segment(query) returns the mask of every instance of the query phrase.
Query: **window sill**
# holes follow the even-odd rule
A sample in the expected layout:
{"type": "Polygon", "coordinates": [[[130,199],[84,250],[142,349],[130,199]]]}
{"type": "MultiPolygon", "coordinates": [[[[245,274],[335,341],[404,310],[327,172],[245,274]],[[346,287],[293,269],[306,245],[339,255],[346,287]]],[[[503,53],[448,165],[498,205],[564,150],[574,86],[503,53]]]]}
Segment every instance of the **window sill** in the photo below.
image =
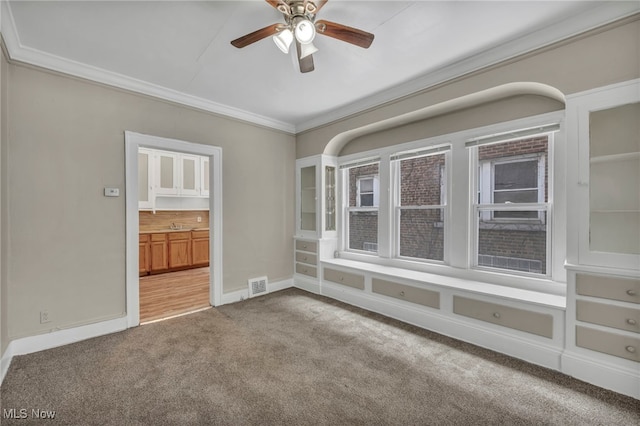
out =
{"type": "Polygon", "coordinates": [[[558,309],[566,309],[566,296],[518,288],[478,281],[473,279],[454,277],[385,265],[340,258],[321,260],[322,266],[335,266],[354,269],[360,272],[386,276],[389,279],[399,278],[462,291],[525,302],[558,309]]]}

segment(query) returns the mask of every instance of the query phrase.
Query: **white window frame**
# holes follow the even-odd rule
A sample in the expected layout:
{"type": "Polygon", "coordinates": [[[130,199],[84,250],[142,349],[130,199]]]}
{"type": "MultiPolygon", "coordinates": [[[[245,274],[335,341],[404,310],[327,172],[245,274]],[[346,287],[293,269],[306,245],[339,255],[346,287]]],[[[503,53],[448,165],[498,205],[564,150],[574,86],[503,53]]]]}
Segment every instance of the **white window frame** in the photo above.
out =
{"type": "Polygon", "coordinates": [[[365,175],[357,178],[356,185],[356,191],[357,189],[356,198],[356,203],[357,207],[361,207],[365,208],[372,207],[379,207],[379,175],[365,175]],[[373,197],[373,206],[362,206],[362,195],[367,195],[372,193],[373,197]],[[362,191],[361,186],[363,180],[372,180],[372,191],[366,193],[362,191]]]}
{"type": "MultiPolygon", "coordinates": [[[[505,204],[498,204],[494,202],[495,188],[495,165],[509,164],[518,162],[537,161],[537,188],[520,188],[517,190],[537,190],[537,203],[545,203],[545,167],[546,163],[544,155],[537,153],[496,158],[478,161],[478,200],[478,204],[493,204],[502,208],[505,204]]],[[[494,217],[493,213],[488,211],[482,211],[481,216],[482,220],[486,221],[505,222],[527,222],[538,221],[544,224],[545,214],[539,214],[537,219],[533,218],[498,218],[494,217]]]]}
{"type": "MultiPolygon", "coordinates": [[[[378,256],[379,252],[361,249],[356,249],[350,248],[350,227],[350,212],[378,212],[378,225],[377,230],[378,236],[380,229],[380,212],[379,208],[380,202],[379,198],[380,194],[380,175],[370,174],[357,177],[356,184],[356,207],[349,206],[350,185],[349,176],[349,170],[352,168],[374,164],[378,164],[378,171],[380,174],[380,158],[367,160],[353,164],[349,164],[341,166],[340,180],[342,181],[341,190],[342,194],[341,203],[344,207],[343,212],[343,217],[341,222],[343,249],[347,251],[365,254],[369,256],[378,256]],[[360,195],[360,179],[374,179],[374,206],[361,206],[360,195]]],[[[379,235],[378,240],[374,243],[379,244],[379,235]]]]}
{"type": "MultiPolygon", "coordinates": [[[[548,179],[549,191],[548,202],[544,201],[546,195],[544,191],[545,167],[544,155],[538,154],[526,154],[479,161],[478,156],[478,145],[470,148],[470,167],[477,172],[471,175],[470,188],[480,188],[480,198],[477,190],[470,192],[471,217],[470,238],[471,253],[469,265],[471,269],[494,271],[504,274],[551,278],[553,270],[552,243],[553,239],[552,222],[553,155],[554,147],[554,132],[543,132],[538,134],[532,133],[528,137],[539,136],[543,135],[547,136],[547,156],[550,167],[548,179]],[[478,261],[479,257],[479,229],[481,220],[497,223],[538,223],[546,227],[546,269],[540,274],[495,267],[481,266],[478,261]],[[526,161],[540,156],[538,163],[538,187],[542,189],[538,191],[538,203],[493,204],[494,176],[494,163],[502,164],[512,162],[508,159],[516,159],[520,161],[526,161]],[[494,210],[523,211],[539,210],[538,219],[528,218],[493,218],[494,210]],[[489,163],[489,177],[481,168],[485,163],[489,163]],[[490,195],[490,203],[484,203],[487,189],[490,195]]],[[[518,140],[524,138],[508,139],[494,142],[499,143],[518,140]]]]}
{"type": "Polygon", "coordinates": [[[393,192],[391,198],[393,206],[393,230],[392,237],[393,245],[392,252],[394,258],[418,262],[441,264],[447,264],[448,258],[448,248],[447,233],[449,212],[449,208],[447,200],[448,188],[448,182],[447,175],[450,168],[451,156],[451,146],[440,146],[432,148],[434,152],[425,154],[412,156],[408,155],[396,160],[391,159],[391,171],[394,176],[393,192]],[[442,260],[411,257],[401,255],[400,241],[401,217],[402,210],[440,210],[441,214],[441,220],[443,223],[444,239],[443,243],[444,247],[442,260]],[[401,206],[401,162],[404,160],[445,154],[445,161],[444,168],[440,167],[439,173],[440,179],[440,204],[415,206],[401,206]]]}
{"type": "MultiPolygon", "coordinates": [[[[339,167],[337,201],[338,217],[336,256],[342,259],[400,268],[408,273],[412,271],[431,273],[509,287],[558,294],[564,291],[566,279],[565,261],[567,245],[564,235],[567,225],[565,163],[567,158],[566,139],[564,124],[565,112],[562,110],[442,135],[337,157],[336,161],[339,167]],[[547,232],[547,275],[535,274],[521,274],[517,271],[502,269],[484,269],[474,266],[476,233],[474,222],[476,212],[472,207],[477,201],[477,164],[470,154],[477,141],[484,143],[488,139],[498,137],[500,141],[506,141],[505,134],[512,140],[524,138],[519,129],[524,129],[522,133],[533,135],[529,129],[541,129],[536,134],[549,133],[554,135],[553,143],[549,144],[546,160],[549,210],[546,220],[547,232]],[[423,262],[397,257],[395,248],[394,187],[397,177],[391,170],[391,157],[400,152],[418,151],[445,145],[449,145],[451,158],[446,171],[447,201],[448,207],[445,220],[445,263],[423,262]],[[380,202],[378,212],[378,254],[348,249],[348,176],[344,168],[374,163],[379,161],[380,202]]],[[[532,209],[531,205],[522,205],[518,208],[532,209]]]]}

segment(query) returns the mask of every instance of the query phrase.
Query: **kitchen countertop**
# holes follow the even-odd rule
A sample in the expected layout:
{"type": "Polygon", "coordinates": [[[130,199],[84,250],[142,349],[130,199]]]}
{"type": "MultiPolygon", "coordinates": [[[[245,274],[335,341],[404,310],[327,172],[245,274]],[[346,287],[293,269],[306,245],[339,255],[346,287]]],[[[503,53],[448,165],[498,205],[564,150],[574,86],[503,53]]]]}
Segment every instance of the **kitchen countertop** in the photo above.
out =
{"type": "Polygon", "coordinates": [[[208,228],[200,227],[198,228],[192,228],[174,229],[166,228],[168,229],[148,230],[141,230],[140,229],[139,234],[150,234],[169,233],[180,232],[201,231],[207,231],[210,229],[208,228]]]}

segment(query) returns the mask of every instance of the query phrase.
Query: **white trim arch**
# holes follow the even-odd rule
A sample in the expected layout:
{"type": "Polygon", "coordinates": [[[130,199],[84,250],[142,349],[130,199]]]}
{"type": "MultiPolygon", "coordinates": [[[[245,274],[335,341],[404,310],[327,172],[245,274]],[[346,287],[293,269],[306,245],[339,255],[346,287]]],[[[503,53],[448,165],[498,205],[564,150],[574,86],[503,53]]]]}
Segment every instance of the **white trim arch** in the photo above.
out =
{"type": "Polygon", "coordinates": [[[355,138],[392,128],[416,122],[440,115],[476,106],[517,96],[532,95],[545,97],[566,104],[565,95],[559,90],[546,84],[534,82],[513,82],[487,89],[432,105],[413,111],[363,126],[343,132],[333,137],[326,145],[323,154],[337,156],[347,143],[355,138]]]}

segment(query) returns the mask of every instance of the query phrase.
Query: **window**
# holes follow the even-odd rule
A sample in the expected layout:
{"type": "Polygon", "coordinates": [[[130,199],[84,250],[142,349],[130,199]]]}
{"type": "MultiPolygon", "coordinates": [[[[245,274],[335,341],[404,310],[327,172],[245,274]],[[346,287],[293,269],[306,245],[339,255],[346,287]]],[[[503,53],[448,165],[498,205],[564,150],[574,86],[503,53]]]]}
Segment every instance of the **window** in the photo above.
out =
{"type": "Polygon", "coordinates": [[[397,201],[395,207],[395,219],[397,232],[396,245],[397,256],[426,260],[444,261],[444,223],[446,203],[446,184],[445,180],[446,154],[440,151],[447,148],[434,148],[431,153],[425,153],[397,155],[391,157],[398,175],[397,201]]]}
{"type": "Polygon", "coordinates": [[[357,207],[377,207],[379,204],[379,180],[378,176],[370,176],[366,177],[357,177],[357,207]]]}
{"type": "Polygon", "coordinates": [[[347,247],[352,250],[363,251],[377,253],[378,247],[378,217],[379,195],[379,161],[347,168],[348,190],[347,218],[346,223],[348,230],[347,234],[348,238],[347,247]]]}
{"type": "Polygon", "coordinates": [[[548,175],[546,170],[549,141],[548,134],[524,139],[483,145],[476,148],[478,197],[474,207],[476,217],[475,266],[495,268],[545,275],[547,270],[548,241],[547,222],[548,207],[547,198],[548,175]]]}
{"type": "MultiPolygon", "coordinates": [[[[346,156],[340,159],[340,185],[339,256],[345,259],[457,277],[469,277],[470,269],[479,280],[497,284],[531,289],[548,283],[530,278],[563,278],[564,246],[560,244],[552,246],[552,226],[563,230],[565,223],[562,214],[552,221],[553,181],[552,177],[554,151],[564,156],[564,144],[554,144],[554,135],[560,128],[562,113],[552,114],[469,130],[346,156]]],[[[559,185],[557,196],[564,197],[563,187],[559,185]]]]}

